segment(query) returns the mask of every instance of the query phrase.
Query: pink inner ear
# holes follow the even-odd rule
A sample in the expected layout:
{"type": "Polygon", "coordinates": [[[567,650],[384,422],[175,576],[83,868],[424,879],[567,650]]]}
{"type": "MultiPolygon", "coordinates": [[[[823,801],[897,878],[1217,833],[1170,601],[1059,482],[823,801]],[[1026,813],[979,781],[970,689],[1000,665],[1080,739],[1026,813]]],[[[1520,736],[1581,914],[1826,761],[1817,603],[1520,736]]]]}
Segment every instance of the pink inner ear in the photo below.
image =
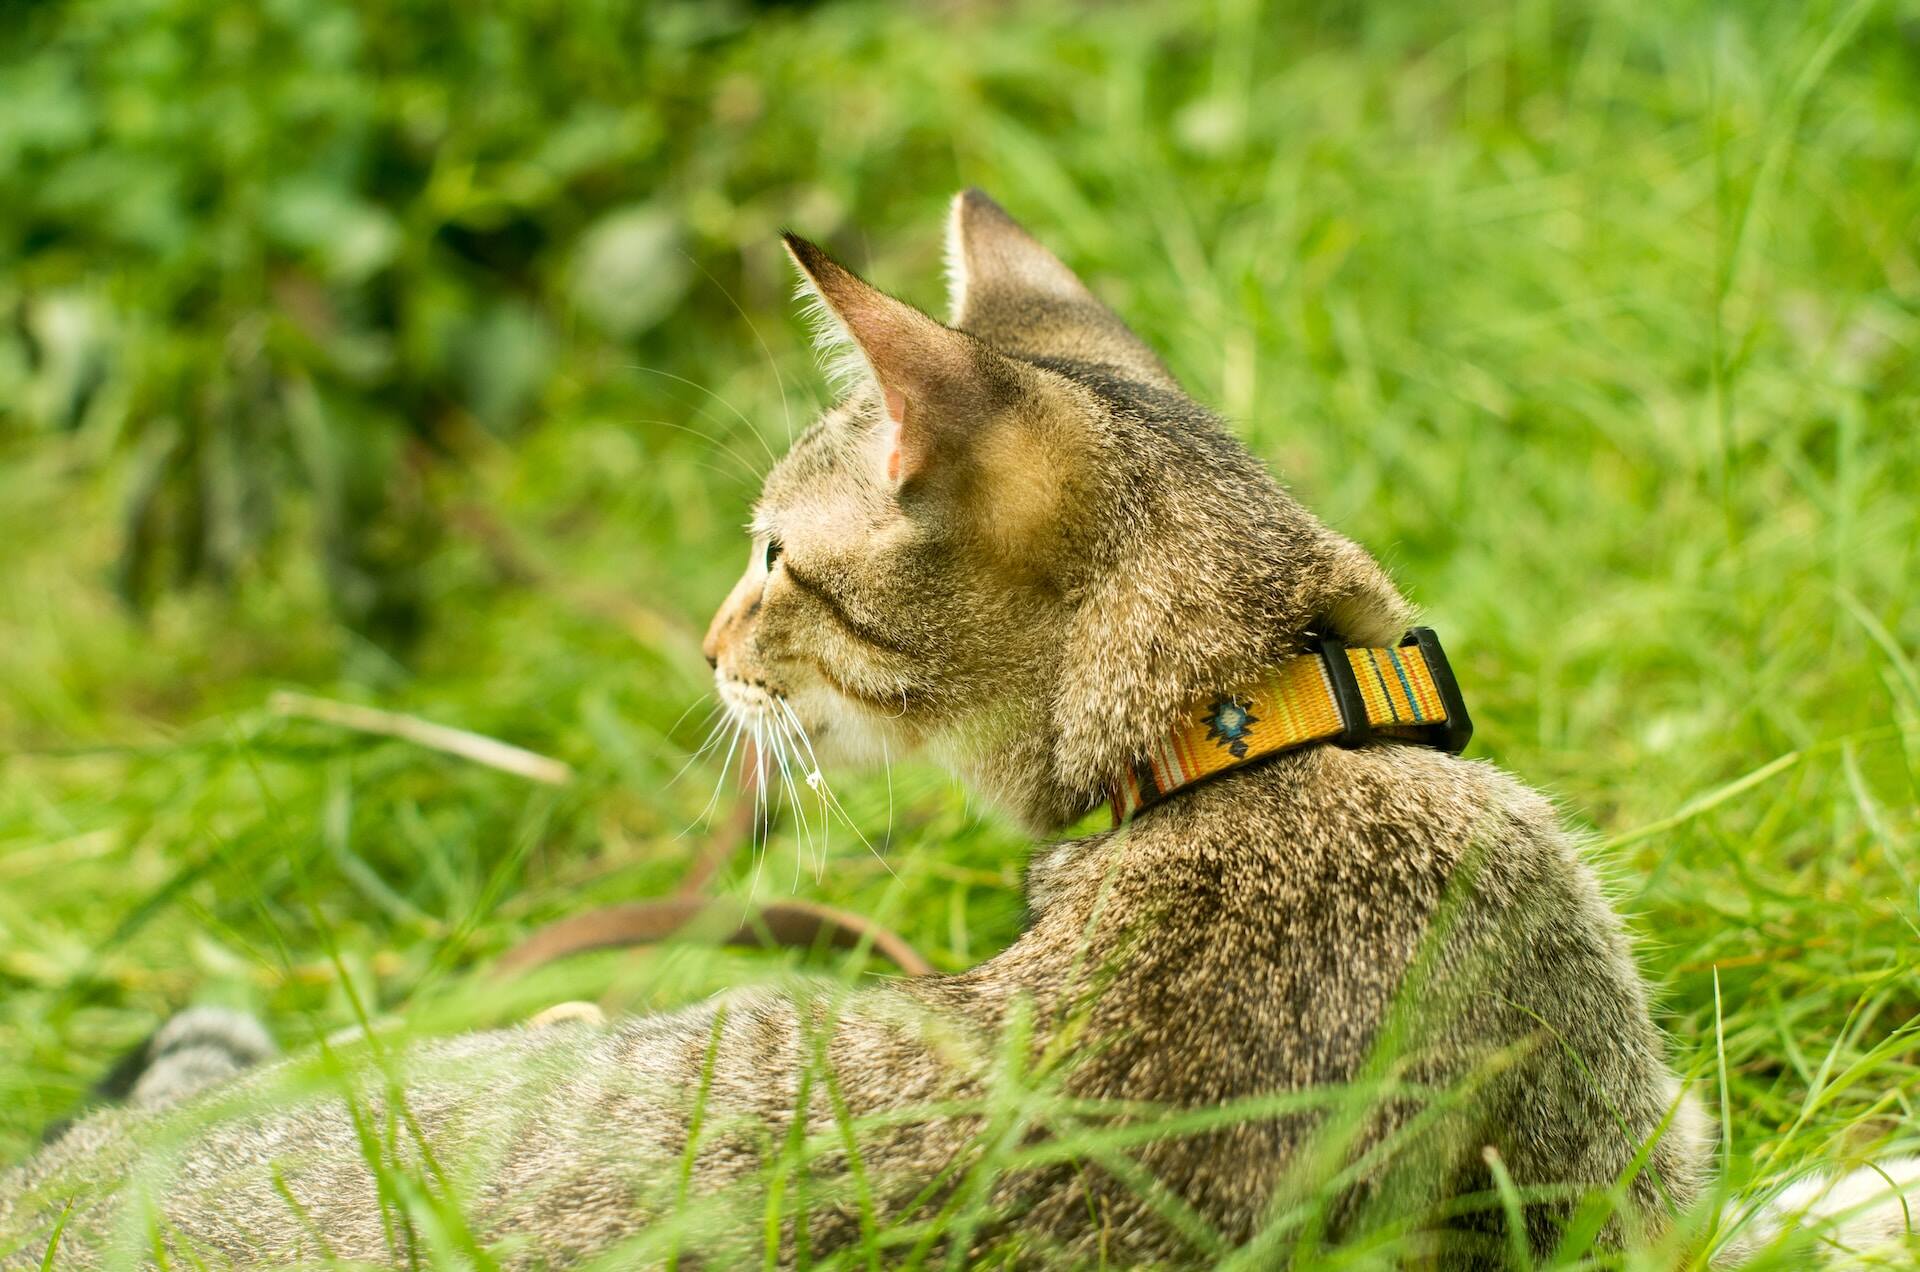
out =
{"type": "Polygon", "coordinates": [[[901,438],[905,422],[906,402],[903,394],[891,387],[883,387],[884,403],[889,422],[885,470],[888,481],[898,483],[901,473],[901,438]]]}

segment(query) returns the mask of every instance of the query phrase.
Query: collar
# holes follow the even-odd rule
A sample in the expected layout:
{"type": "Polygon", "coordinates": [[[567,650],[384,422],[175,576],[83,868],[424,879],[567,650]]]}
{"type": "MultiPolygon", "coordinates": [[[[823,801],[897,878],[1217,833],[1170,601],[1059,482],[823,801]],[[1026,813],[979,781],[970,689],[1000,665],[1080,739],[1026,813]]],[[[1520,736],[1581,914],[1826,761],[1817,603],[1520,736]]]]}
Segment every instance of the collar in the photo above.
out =
{"type": "Polygon", "coordinates": [[[1221,694],[1197,701],[1182,712],[1177,723],[1129,767],[1108,781],[1107,793],[1116,828],[1165,797],[1203,780],[1281,752],[1330,741],[1349,747],[1361,745],[1376,735],[1424,744],[1457,754],[1471,737],[1472,725],[1447,658],[1431,628],[1413,628],[1396,648],[1350,648],[1333,636],[1309,639],[1308,651],[1283,662],[1245,692],[1221,694]]]}

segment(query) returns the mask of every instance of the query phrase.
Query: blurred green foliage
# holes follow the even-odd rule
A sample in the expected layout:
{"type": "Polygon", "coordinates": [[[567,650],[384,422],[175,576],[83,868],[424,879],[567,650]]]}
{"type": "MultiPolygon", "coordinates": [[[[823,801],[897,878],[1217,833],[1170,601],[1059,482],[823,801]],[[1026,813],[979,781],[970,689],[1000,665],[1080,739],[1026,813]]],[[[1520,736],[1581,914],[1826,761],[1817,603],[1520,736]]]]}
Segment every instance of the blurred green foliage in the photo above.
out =
{"type": "MultiPolygon", "coordinates": [[[[508,1020],[547,994],[647,1010],[759,974],[767,961],[687,949],[576,965],[509,995],[483,977],[484,962],[544,918],[672,887],[717,775],[674,779],[703,735],[696,633],[745,556],[740,526],[759,473],[819,401],[775,234],[789,224],[936,313],[944,204],[963,183],[987,187],[1093,283],[1318,511],[1378,551],[1445,634],[1481,728],[1474,749],[1553,791],[1599,832],[1684,1067],[1728,1075],[1736,1162],[1826,1160],[1885,1120],[1913,1124],[1920,759],[1920,10],[1905,0],[1796,3],[1073,4],[386,3],[70,0],[0,6],[0,1024],[0,1159],[74,1104],[99,1067],[184,1000],[225,995],[261,1006],[290,1041],[350,1020],[346,988],[429,1029],[508,1020]],[[288,684],[479,730],[567,759],[580,777],[555,793],[408,747],[280,718],[264,705],[288,684]]],[[[927,771],[904,766],[841,790],[876,855],[840,825],[826,846],[787,822],[722,880],[734,894],[816,896],[895,925],[947,969],[986,957],[1018,931],[1020,840],[927,771]]]]}
{"type": "Polygon", "coordinates": [[[636,354],[646,358],[729,305],[723,290],[687,297],[699,260],[767,239],[777,218],[807,207],[806,120],[767,107],[810,68],[801,49],[780,47],[759,76],[746,46],[758,15],[750,6],[539,3],[493,6],[327,3],[80,2],[19,13],[0,90],[0,248],[8,323],[0,349],[0,427],[109,431],[132,472],[118,582],[130,600],[204,578],[227,583],[262,559],[293,490],[310,498],[333,596],[347,620],[404,649],[422,619],[417,572],[441,530],[420,470],[567,409],[563,374],[636,354]]]}
{"type": "MultiPolygon", "coordinates": [[[[1693,6],[1593,57],[1607,23],[1532,2],[1474,28],[1410,8],[1320,4],[1281,25],[1244,0],[1183,19],[1036,5],[1013,24],[998,5],[955,4],[931,22],[875,9],[801,11],[736,3],[353,4],[340,0],[77,0],[16,11],[0,91],[0,429],[99,429],[128,471],[117,585],[132,602],[205,578],[225,584],[262,563],[294,493],[310,501],[313,538],[341,616],[395,650],[407,650],[425,618],[420,569],[443,533],[445,506],[431,471],[534,422],[563,420],[587,401],[646,402],[631,366],[670,365],[729,325],[736,295],[765,304],[775,227],[789,220],[830,238],[856,204],[872,234],[927,211],[982,154],[1038,185],[1028,202],[1075,216],[1093,266],[1124,264],[1126,244],[1151,227],[1177,252],[1175,283],[1213,253],[1245,252],[1277,212],[1292,231],[1248,262],[1228,312],[1261,336],[1269,284],[1341,265],[1384,283],[1380,248],[1437,231],[1417,197],[1406,222],[1357,227],[1320,198],[1328,180],[1457,181],[1460,173],[1388,174],[1368,152],[1343,152],[1327,122],[1384,110],[1407,140],[1487,104],[1501,117],[1479,154],[1456,156],[1485,174],[1541,168],[1543,133],[1595,124],[1540,113],[1584,74],[1639,75],[1673,27],[1701,26],[1722,43],[1797,42],[1795,5],[1741,15],[1693,6]],[[1376,86],[1328,83],[1316,117],[1263,110],[1257,76],[1279,58],[1314,76],[1316,48],[1411,49],[1438,41],[1376,86]],[[1444,63],[1494,39],[1508,61],[1455,84],[1444,63]],[[1175,198],[1138,201],[1148,185],[1172,187],[1175,198]],[[1119,203],[1134,214],[1104,221],[1095,210],[1119,203]]],[[[1913,25],[1879,12],[1847,42],[1886,95],[1906,89],[1913,25]]],[[[1714,81],[1739,59],[1698,69],[1695,102],[1656,97],[1633,103],[1652,118],[1738,100],[1714,81]]],[[[1581,253],[1606,262],[1658,208],[1636,207],[1593,227],[1581,253]]],[[[1471,297],[1421,297],[1413,318],[1446,334],[1471,297]]],[[[1681,380],[1723,372],[1682,349],[1681,380]]],[[[1737,246],[1702,285],[1734,283],[1737,246]]],[[[1903,137],[1888,136],[1881,163],[1910,163],[1903,137]]],[[[1548,418],[1567,407],[1545,397],[1513,408],[1548,418]]],[[[1295,316],[1338,340],[1333,311],[1295,316]]],[[[1521,204],[1450,211],[1498,219],[1526,209],[1521,204]]],[[[1721,119],[1735,146],[1752,120],[1721,119]]]]}

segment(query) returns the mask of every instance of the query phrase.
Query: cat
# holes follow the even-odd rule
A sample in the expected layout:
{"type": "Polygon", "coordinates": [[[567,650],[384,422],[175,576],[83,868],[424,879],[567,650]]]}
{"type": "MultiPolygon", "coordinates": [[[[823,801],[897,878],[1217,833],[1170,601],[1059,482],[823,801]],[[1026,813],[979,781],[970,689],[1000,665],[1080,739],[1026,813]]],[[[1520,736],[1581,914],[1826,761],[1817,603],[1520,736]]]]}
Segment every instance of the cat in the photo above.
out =
{"type": "MultiPolygon", "coordinates": [[[[1656,1239],[1706,1202],[1713,1177],[1708,1120],[1670,1066],[1622,925],[1550,802],[1493,766],[1394,735],[1291,747],[1129,802],[1118,791],[1195,703],[1230,704],[1316,641],[1393,651],[1414,611],[1372,556],[1307,512],[1076,275],[979,191],[954,199],[948,231],[952,313],[945,324],[870,286],[807,240],[785,237],[843,394],[772,469],[755,510],[748,564],[704,640],[721,700],[745,728],[805,738],[828,765],[915,752],[936,758],[1037,837],[1051,841],[1109,800],[1117,825],[1039,848],[1027,872],[1028,927],[1009,948],[968,971],[858,988],[803,983],[741,991],[662,1017],[481,1033],[355,1058],[332,1050],[80,1122],[1,1182],[0,1265],[35,1265],[59,1223],[59,1267],[108,1266],[189,1252],[212,1265],[276,1265],[328,1256],[386,1264],[484,1244],[505,1267],[562,1265],[616,1250],[613,1263],[799,1261],[957,1209],[920,1252],[1058,1265],[1196,1265],[1246,1243],[1265,1266],[1322,1242],[1388,1231],[1381,1260],[1449,1268],[1506,1267],[1513,1240],[1549,1252],[1585,1194],[1612,1189],[1601,1246],[1656,1239]],[[752,1184],[804,1142],[818,1150],[774,1218],[752,1184]],[[989,1144],[1025,1155],[994,1175],[970,1170],[989,1144]],[[1053,1152],[1054,1115],[1098,1142],[1053,1152]],[[1056,1102],[1018,1114],[1023,1082],[1056,1102]]],[[[1835,1234],[1862,1243],[1899,1230],[1886,1197],[1835,1234]]],[[[1245,712],[1213,724],[1216,739],[1240,737],[1245,712]]],[[[1885,1188],[1848,1181],[1848,1205],[1885,1188]]]]}

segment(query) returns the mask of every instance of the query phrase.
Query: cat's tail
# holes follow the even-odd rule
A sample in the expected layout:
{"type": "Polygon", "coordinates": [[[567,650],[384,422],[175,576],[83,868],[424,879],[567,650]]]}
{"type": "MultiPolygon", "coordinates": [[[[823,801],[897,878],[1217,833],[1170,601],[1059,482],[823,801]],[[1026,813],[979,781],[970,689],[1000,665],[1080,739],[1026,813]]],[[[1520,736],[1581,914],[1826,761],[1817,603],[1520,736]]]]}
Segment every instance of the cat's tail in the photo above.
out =
{"type": "Polygon", "coordinates": [[[250,1014],[227,1008],[203,1006],[190,1008],[175,1014],[148,1039],[139,1071],[133,1076],[124,1098],[133,1106],[152,1106],[174,1102],[276,1055],[277,1047],[261,1022],[250,1014]]]}
{"type": "Polygon", "coordinates": [[[121,1059],[94,1089],[96,1099],[139,1107],[148,1107],[174,1102],[277,1054],[275,1043],[257,1018],[235,1009],[199,1005],[177,1012],[136,1048],[121,1059]]]}
{"type": "Polygon", "coordinates": [[[1716,1268],[1735,1268],[1796,1232],[1808,1232],[1824,1268],[1911,1267],[1914,1254],[1920,1254],[1920,1156],[1860,1167],[1837,1175],[1815,1176],[1795,1181],[1744,1213],[1734,1238],[1721,1248],[1713,1263],[1716,1268]]]}

